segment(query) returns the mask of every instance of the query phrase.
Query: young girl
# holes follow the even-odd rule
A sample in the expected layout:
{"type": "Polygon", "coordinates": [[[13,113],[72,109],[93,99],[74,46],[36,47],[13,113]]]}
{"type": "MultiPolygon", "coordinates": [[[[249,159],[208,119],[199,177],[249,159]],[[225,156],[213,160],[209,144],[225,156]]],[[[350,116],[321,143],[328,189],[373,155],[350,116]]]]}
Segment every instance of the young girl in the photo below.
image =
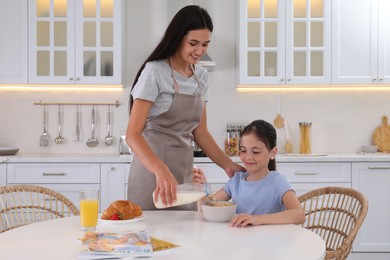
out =
{"type": "MultiPolygon", "coordinates": [[[[287,178],[276,171],[275,158],[277,152],[276,141],[277,137],[275,128],[269,123],[263,120],[257,120],[246,126],[242,133],[239,152],[240,158],[247,170],[244,172],[236,172],[234,176],[229,180],[225,186],[214,195],[215,200],[222,201],[227,201],[231,199],[237,204],[237,211],[238,215],[231,220],[231,225],[237,227],[244,227],[250,225],[277,224],[302,224],[305,220],[304,212],[287,178]]],[[[200,171],[193,173],[198,176],[204,174],[200,171]]]]}

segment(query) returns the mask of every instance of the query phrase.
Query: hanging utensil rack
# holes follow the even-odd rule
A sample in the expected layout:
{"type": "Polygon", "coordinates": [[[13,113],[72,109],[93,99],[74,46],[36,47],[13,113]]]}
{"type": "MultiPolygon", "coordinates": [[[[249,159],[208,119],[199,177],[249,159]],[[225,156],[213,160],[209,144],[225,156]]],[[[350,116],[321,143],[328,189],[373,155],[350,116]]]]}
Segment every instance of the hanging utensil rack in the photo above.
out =
{"type": "Polygon", "coordinates": [[[109,106],[113,106],[117,107],[121,105],[118,100],[114,102],[44,102],[40,101],[38,102],[34,102],[33,105],[37,105],[41,106],[46,105],[60,105],[64,106],[69,105],[82,105],[97,106],[102,105],[109,106]]]}

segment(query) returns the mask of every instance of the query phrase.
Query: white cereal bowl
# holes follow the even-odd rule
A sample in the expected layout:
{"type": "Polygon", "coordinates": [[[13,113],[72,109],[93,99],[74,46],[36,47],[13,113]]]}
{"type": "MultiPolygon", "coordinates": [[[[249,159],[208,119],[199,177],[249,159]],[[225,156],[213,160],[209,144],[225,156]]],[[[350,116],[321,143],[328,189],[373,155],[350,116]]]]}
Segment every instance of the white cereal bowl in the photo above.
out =
{"type": "Polygon", "coordinates": [[[205,202],[201,205],[204,218],[209,221],[214,222],[229,222],[234,216],[236,212],[237,206],[237,204],[233,202],[221,201],[207,201],[209,202],[205,202]]]}

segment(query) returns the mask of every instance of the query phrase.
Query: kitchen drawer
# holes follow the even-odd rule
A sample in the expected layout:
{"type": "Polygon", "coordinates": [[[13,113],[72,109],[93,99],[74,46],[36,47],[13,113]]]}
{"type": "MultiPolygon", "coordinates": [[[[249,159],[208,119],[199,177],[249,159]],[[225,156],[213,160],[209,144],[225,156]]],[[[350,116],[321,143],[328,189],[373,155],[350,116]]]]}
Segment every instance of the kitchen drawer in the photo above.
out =
{"type": "Polygon", "coordinates": [[[291,183],[298,182],[308,183],[313,182],[336,183],[351,182],[351,163],[277,163],[277,171],[286,176],[291,183]]]}
{"type": "Polygon", "coordinates": [[[335,183],[330,183],[325,182],[321,183],[293,183],[291,184],[295,192],[297,197],[312,190],[325,187],[334,186],[340,187],[351,188],[352,183],[347,182],[335,183]]]}
{"type": "Polygon", "coordinates": [[[88,164],[84,163],[68,164],[47,163],[43,164],[25,163],[9,163],[7,166],[7,183],[20,183],[18,184],[28,183],[32,184],[37,183],[41,184],[48,183],[100,183],[100,164],[88,164]]]}

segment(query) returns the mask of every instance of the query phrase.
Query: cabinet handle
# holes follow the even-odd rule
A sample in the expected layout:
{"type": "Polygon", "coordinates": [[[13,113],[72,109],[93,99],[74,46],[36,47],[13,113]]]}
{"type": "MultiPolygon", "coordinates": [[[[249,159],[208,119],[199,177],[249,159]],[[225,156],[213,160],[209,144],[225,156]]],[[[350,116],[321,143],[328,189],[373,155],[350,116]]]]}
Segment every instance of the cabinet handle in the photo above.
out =
{"type": "Polygon", "coordinates": [[[286,80],[290,82],[292,80],[290,78],[286,80]]]}
{"type": "Polygon", "coordinates": [[[73,81],[73,77],[72,78],[71,76],[70,81],[73,81]]]}
{"type": "Polygon", "coordinates": [[[65,173],[45,173],[45,172],[41,175],[46,176],[64,176],[67,174],[65,173]]]}
{"type": "Polygon", "coordinates": [[[368,166],[368,169],[390,169],[390,166],[368,166]]]}
{"type": "Polygon", "coordinates": [[[80,81],[80,78],[76,78],[76,81],[80,81]]]}
{"type": "Polygon", "coordinates": [[[383,81],[383,78],[380,78],[380,81],[383,81]]]}
{"type": "Polygon", "coordinates": [[[109,170],[114,171],[117,169],[115,167],[110,167],[112,168],[109,170]]]}
{"type": "Polygon", "coordinates": [[[297,171],[296,170],[295,175],[316,175],[319,173],[317,172],[309,172],[297,171]]]}
{"type": "Polygon", "coordinates": [[[285,80],[282,78],[279,80],[282,82],[285,80]]]}
{"type": "Polygon", "coordinates": [[[378,79],[374,78],[373,77],[373,81],[376,81],[378,79]]]}

